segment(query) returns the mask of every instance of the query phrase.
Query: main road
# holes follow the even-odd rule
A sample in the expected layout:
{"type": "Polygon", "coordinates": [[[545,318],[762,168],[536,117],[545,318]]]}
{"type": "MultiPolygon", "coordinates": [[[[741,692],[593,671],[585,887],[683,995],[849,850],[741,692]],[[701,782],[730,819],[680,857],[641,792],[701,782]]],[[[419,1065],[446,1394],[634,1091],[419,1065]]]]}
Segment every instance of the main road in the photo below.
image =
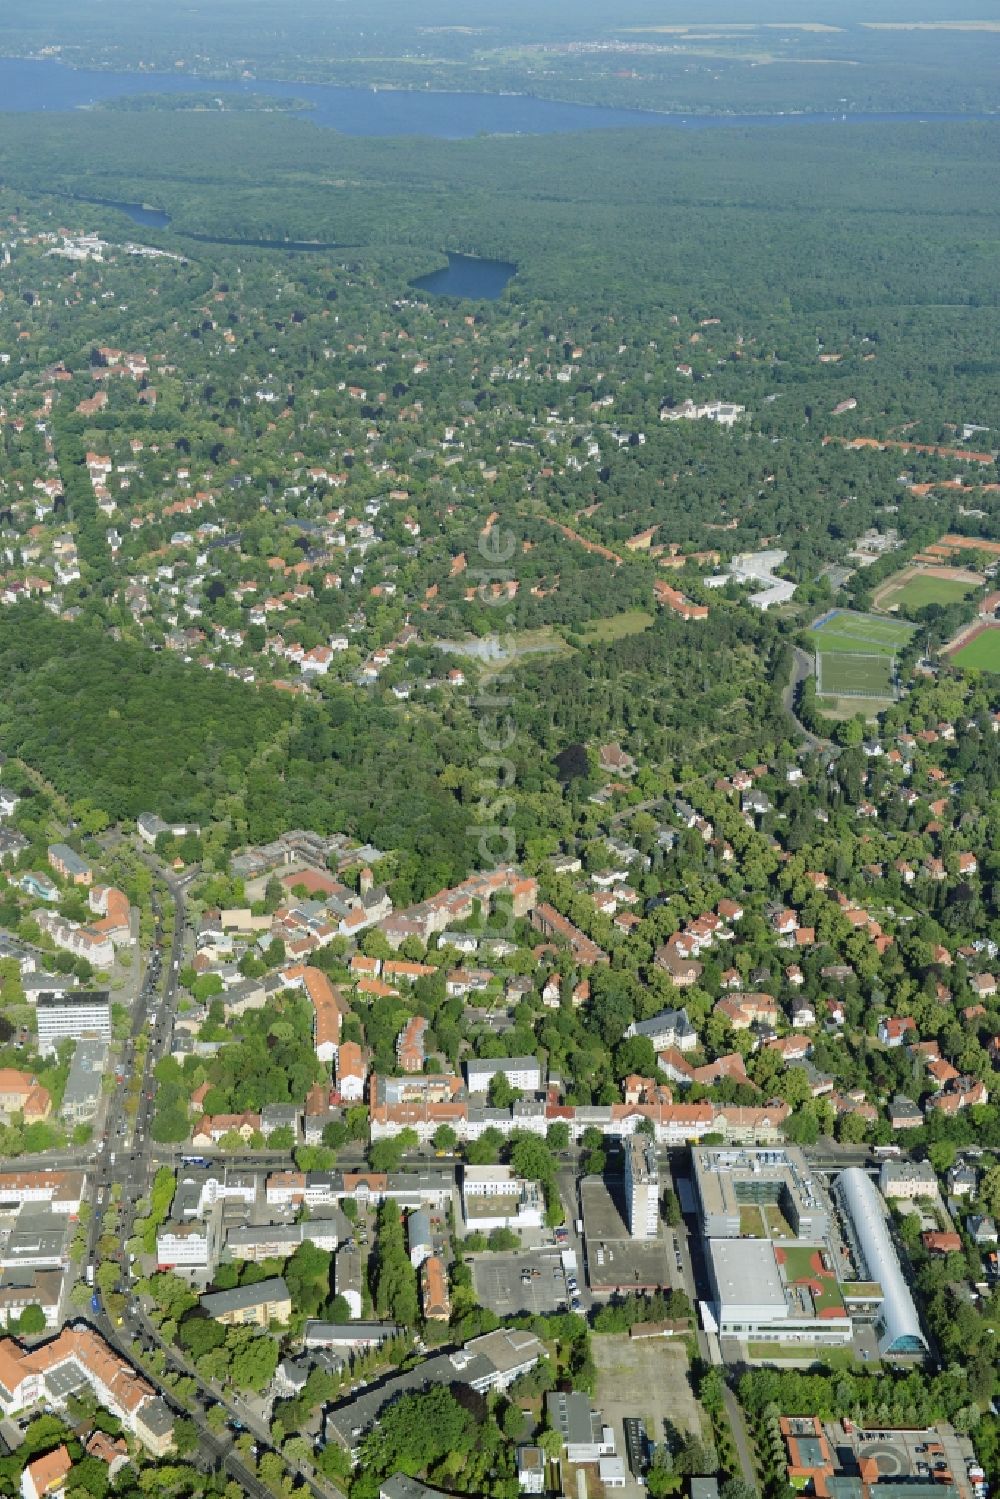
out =
{"type": "MultiPolygon", "coordinates": [[[[224,1470],[253,1499],[273,1499],[273,1495],[234,1446],[231,1431],[215,1432],[207,1419],[210,1408],[223,1406],[230,1426],[247,1431],[254,1438],[257,1452],[276,1451],[288,1479],[300,1479],[316,1499],[344,1499],[342,1492],[308,1464],[301,1463],[272,1447],[269,1429],[228,1389],[204,1379],[176,1345],[163,1340],[130,1288],[131,1271],[127,1248],[139,1200],[150,1190],[153,1166],[173,1154],[159,1149],[149,1136],[155,1101],[155,1065],[168,1050],[178,994],[186,918],[185,888],[191,877],[178,881],[149,858],[150,867],[163,879],[174,901],[173,931],[164,965],[160,911],[156,904],[156,942],[150,964],[139,987],[116,1089],[109,1103],[106,1126],[93,1166],[95,1192],[87,1240],[87,1263],[97,1269],[98,1247],[114,1185],[120,1187],[120,1213],[114,1258],[120,1269],[119,1289],[127,1298],[122,1317],[111,1318],[97,1297],[91,1316],[105,1338],[133,1363],[144,1365],[142,1354],[158,1347],[173,1370],[193,1383],[195,1392],[189,1403],[164,1390],[169,1403],[192,1418],[200,1435],[196,1459],[205,1467],[224,1470]],[[126,1094],[141,1050],[137,1043],[148,1024],[149,1036],[139,1080],[139,1101],[134,1123],[129,1120],[125,1106],[126,1094]],[[162,999],[156,996],[162,982],[162,999]]],[[[81,1162],[75,1151],[72,1155],[74,1165],[81,1162]]]]}

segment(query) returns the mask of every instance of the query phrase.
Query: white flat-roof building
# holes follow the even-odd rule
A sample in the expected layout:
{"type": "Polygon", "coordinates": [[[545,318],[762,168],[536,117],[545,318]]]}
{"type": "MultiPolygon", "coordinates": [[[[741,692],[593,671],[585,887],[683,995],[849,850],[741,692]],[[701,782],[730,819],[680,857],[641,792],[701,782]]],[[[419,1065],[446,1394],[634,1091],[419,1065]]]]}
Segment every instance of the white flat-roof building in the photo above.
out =
{"type": "Polygon", "coordinates": [[[96,1116],[101,1096],[103,1078],[107,1068],[108,1052],[108,1042],[102,1038],[81,1038],[76,1047],[71,1063],[60,1111],[60,1116],[70,1124],[88,1123],[96,1116]]]}
{"type": "Polygon", "coordinates": [[[471,1059],[465,1063],[468,1091],[472,1093],[486,1093],[494,1076],[501,1073],[511,1086],[523,1092],[537,1092],[541,1086],[541,1065],[536,1057],[525,1056],[512,1058],[471,1059]]]}
{"type": "Polygon", "coordinates": [[[775,1245],[768,1239],[725,1239],[710,1239],[706,1245],[706,1256],[714,1297],[712,1304],[702,1303],[703,1325],[723,1338],[732,1338],[741,1342],[754,1341],[815,1344],[842,1344],[852,1341],[852,1326],[849,1314],[841,1303],[839,1313],[828,1307],[819,1315],[808,1287],[788,1283],[779,1266],[775,1245]]]}
{"type": "Polygon", "coordinates": [[[694,1181],[705,1234],[708,1238],[739,1237],[743,1232],[741,1209],[753,1207],[777,1207],[798,1238],[821,1244],[829,1234],[830,1222],[826,1199],[801,1151],[795,1146],[760,1148],[697,1146],[692,1151],[694,1181]]]}
{"type": "Polygon", "coordinates": [[[212,1220],[195,1220],[184,1222],[167,1222],[158,1230],[156,1239],[157,1267],[159,1271],[170,1270],[207,1271],[214,1269],[217,1253],[217,1234],[212,1220]]]}
{"type": "Polygon", "coordinates": [[[538,1183],[518,1178],[509,1165],[467,1166],[463,1168],[462,1189],[463,1218],[467,1232],[489,1232],[496,1228],[509,1228],[513,1230],[543,1227],[545,1211],[544,1195],[538,1183]]]}
{"type": "Polygon", "coordinates": [[[110,1043],[112,1033],[110,997],[108,991],[71,991],[62,995],[40,993],[36,1006],[39,1052],[42,1056],[54,1054],[58,1041],[69,1038],[77,1041],[82,1036],[95,1037],[110,1043]]]}

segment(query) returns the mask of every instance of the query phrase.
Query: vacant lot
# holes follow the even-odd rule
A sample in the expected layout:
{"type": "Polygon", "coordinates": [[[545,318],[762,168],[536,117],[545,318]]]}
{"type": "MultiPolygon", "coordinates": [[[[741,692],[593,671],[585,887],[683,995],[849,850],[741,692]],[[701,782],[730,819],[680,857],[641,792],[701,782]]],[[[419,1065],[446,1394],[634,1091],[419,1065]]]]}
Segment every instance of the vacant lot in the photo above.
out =
{"type": "Polygon", "coordinates": [[[645,1420],[649,1438],[656,1443],[664,1438],[665,1420],[682,1432],[702,1433],[699,1411],[690,1385],[687,1355],[682,1341],[657,1338],[632,1341],[626,1334],[593,1336],[592,1341],[593,1356],[597,1369],[595,1404],[615,1431],[617,1452],[625,1453],[622,1421],[625,1416],[637,1416],[645,1420]]]}
{"type": "Polygon", "coordinates": [[[890,578],[874,596],[875,607],[904,614],[910,613],[932,604],[947,605],[959,602],[981,586],[982,580],[979,575],[965,569],[942,566],[931,568],[907,568],[890,578]]]}
{"type": "Polygon", "coordinates": [[[991,626],[977,633],[967,640],[951,658],[954,664],[964,669],[973,669],[1000,674],[1000,627],[991,626]]]}
{"type": "Polygon", "coordinates": [[[823,650],[818,657],[817,692],[836,696],[893,697],[892,673],[892,657],[884,654],[851,654],[835,652],[829,655],[823,650]]]}

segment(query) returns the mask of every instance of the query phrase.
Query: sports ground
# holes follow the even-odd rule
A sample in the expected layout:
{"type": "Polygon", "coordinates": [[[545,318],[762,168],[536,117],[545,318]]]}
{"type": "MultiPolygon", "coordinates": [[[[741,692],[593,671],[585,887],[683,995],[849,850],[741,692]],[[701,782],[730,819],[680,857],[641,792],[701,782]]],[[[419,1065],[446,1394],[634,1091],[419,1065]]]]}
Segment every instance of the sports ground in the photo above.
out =
{"type": "Polygon", "coordinates": [[[966,569],[940,565],[936,566],[910,566],[893,575],[877,590],[873,600],[877,608],[906,614],[934,604],[944,606],[962,601],[983,584],[982,576],[966,569]]]}
{"type": "Polygon", "coordinates": [[[775,1246],[775,1254],[789,1284],[807,1287],[811,1293],[818,1318],[843,1316],[844,1307],[835,1272],[824,1265],[821,1250],[807,1245],[775,1246]]]}
{"type": "Polygon", "coordinates": [[[967,635],[964,641],[950,657],[951,661],[960,668],[1000,674],[1000,626],[988,624],[967,635]]]}
{"type": "Polygon", "coordinates": [[[810,630],[815,649],[825,654],[839,653],[894,655],[911,637],[914,627],[905,622],[876,615],[836,609],[816,620],[810,630]]]}
{"type": "Polygon", "coordinates": [[[816,691],[824,697],[882,699],[891,701],[896,695],[895,678],[895,656],[912,636],[914,627],[904,622],[875,615],[836,609],[814,622],[810,634],[816,654],[816,691]]]}

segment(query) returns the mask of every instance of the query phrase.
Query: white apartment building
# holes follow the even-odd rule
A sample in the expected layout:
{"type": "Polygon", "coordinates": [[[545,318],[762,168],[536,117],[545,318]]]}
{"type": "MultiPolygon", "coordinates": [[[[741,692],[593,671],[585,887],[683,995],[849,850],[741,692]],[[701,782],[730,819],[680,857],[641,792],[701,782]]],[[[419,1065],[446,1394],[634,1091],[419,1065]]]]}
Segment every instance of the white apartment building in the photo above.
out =
{"type": "Polygon", "coordinates": [[[83,1036],[94,1036],[110,1042],[112,1038],[111,1007],[108,991],[72,991],[62,995],[40,994],[36,1006],[39,1052],[43,1056],[54,1054],[59,1041],[66,1039],[76,1040],[83,1036]]]}
{"type": "Polygon", "coordinates": [[[183,1223],[168,1221],[156,1232],[157,1270],[208,1271],[215,1267],[217,1237],[213,1222],[194,1219],[183,1223]]]}
{"type": "Polygon", "coordinates": [[[636,1134],[629,1139],[625,1151],[625,1190],[628,1224],[631,1237],[638,1239],[656,1238],[659,1230],[659,1174],[654,1142],[649,1136],[636,1134]]]}
{"type": "Polygon", "coordinates": [[[503,1074],[511,1086],[522,1092],[537,1092],[541,1086],[541,1067],[537,1058],[529,1056],[511,1058],[473,1059],[466,1062],[466,1076],[469,1093],[486,1093],[494,1076],[503,1074]]]}
{"type": "Polygon", "coordinates": [[[86,1173],[79,1170],[45,1171],[15,1171],[0,1173],[0,1210],[19,1208],[27,1203],[45,1203],[51,1212],[76,1217],[86,1186],[86,1173]]]}

